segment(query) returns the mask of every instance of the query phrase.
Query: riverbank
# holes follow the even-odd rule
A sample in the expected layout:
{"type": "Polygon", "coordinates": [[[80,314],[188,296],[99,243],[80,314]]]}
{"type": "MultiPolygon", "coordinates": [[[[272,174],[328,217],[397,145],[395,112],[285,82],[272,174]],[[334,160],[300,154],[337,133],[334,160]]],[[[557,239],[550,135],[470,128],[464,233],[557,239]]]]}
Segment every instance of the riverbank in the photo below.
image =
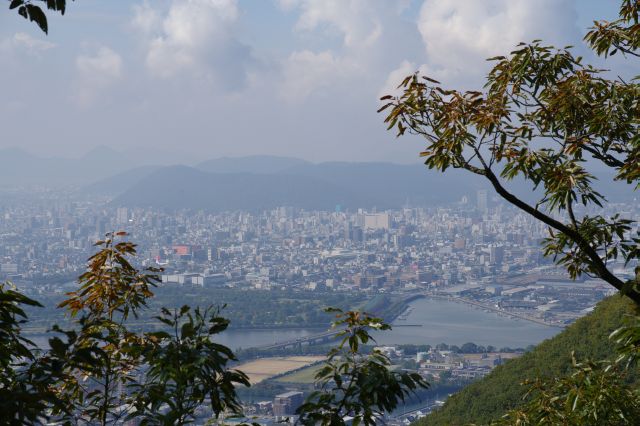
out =
{"type": "Polygon", "coordinates": [[[378,344],[384,345],[405,344],[426,344],[435,345],[442,343],[461,345],[468,342],[472,342],[481,345],[491,345],[496,347],[525,348],[530,345],[534,345],[560,332],[560,328],[520,319],[501,315],[493,311],[456,300],[449,300],[445,298],[434,298],[426,296],[408,303],[411,308],[404,320],[398,320],[392,323],[392,330],[387,332],[374,332],[374,336],[378,344]],[[422,327],[402,327],[403,324],[420,324],[422,327]]]}
{"type": "Polygon", "coordinates": [[[532,322],[538,324],[550,327],[554,327],[564,329],[567,325],[545,321],[541,319],[514,312],[508,311],[497,307],[472,300],[459,297],[447,296],[431,295],[426,297],[436,300],[444,300],[462,303],[475,307],[493,312],[499,315],[503,315],[518,319],[532,322]]]}

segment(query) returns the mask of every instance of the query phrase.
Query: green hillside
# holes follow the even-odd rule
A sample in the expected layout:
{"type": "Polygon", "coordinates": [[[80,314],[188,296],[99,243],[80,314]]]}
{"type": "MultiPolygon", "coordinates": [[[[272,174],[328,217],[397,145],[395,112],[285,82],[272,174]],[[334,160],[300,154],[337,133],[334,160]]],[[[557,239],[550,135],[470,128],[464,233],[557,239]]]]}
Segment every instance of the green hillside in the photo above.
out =
{"type": "Polygon", "coordinates": [[[508,410],[515,407],[521,401],[526,388],[519,383],[529,378],[543,377],[547,378],[560,376],[569,371],[571,366],[571,352],[575,351],[577,359],[589,358],[594,359],[612,358],[615,353],[615,349],[608,339],[609,334],[623,323],[625,315],[633,312],[632,303],[627,299],[616,295],[600,302],[592,313],[580,319],[556,336],[541,343],[534,350],[495,369],[490,375],[468,386],[450,398],[440,410],[419,421],[417,425],[462,425],[471,423],[484,424],[499,418],[508,410]]]}

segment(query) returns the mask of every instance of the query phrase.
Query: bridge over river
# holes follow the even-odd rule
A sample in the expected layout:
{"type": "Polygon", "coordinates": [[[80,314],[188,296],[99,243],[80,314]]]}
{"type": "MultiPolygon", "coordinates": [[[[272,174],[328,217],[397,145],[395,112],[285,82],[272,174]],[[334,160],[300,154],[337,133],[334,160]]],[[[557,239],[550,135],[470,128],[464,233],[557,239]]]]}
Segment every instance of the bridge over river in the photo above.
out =
{"type": "MultiPolygon", "coordinates": [[[[264,350],[284,349],[289,348],[294,348],[297,346],[328,343],[336,339],[338,334],[344,329],[330,329],[324,332],[281,342],[276,342],[272,344],[253,347],[253,349],[264,350]]],[[[413,294],[402,298],[401,301],[405,306],[410,302],[416,299],[426,297],[421,294],[413,294]]],[[[399,312],[391,317],[383,318],[384,322],[391,323],[401,314],[399,312]]],[[[393,327],[404,326],[402,327],[422,326],[418,324],[407,324],[397,325],[397,324],[393,327]]],[[[376,315],[376,311],[371,314],[376,315]]]]}
{"type": "MultiPolygon", "coordinates": [[[[338,334],[344,329],[336,329],[334,330],[329,330],[321,333],[298,338],[272,344],[253,347],[253,349],[264,350],[268,350],[292,348],[299,347],[303,345],[310,345],[328,343],[336,339],[338,334]]],[[[396,324],[392,327],[422,327],[422,324],[396,324]]]]}
{"type": "Polygon", "coordinates": [[[337,329],[335,330],[329,330],[325,332],[282,342],[277,342],[273,344],[254,347],[254,349],[263,350],[268,350],[292,348],[298,347],[304,344],[309,345],[327,343],[335,339],[338,334],[343,330],[341,329],[337,329]]]}
{"type": "MultiPolygon", "coordinates": [[[[562,329],[565,325],[546,321],[542,319],[517,312],[511,312],[494,306],[460,297],[445,296],[426,293],[415,293],[403,300],[405,306],[414,300],[420,298],[424,298],[438,300],[442,300],[469,305],[479,308],[487,312],[492,312],[504,316],[515,318],[551,328],[555,328],[562,329]]],[[[338,335],[343,329],[330,329],[319,333],[265,345],[255,346],[254,349],[263,350],[291,349],[305,345],[325,344],[336,340],[338,335]]],[[[392,328],[411,327],[422,327],[422,324],[408,324],[396,321],[392,328]]],[[[386,323],[391,323],[399,317],[402,321],[407,317],[400,312],[392,318],[385,318],[386,323]]],[[[416,335],[421,335],[419,331],[416,335]]]]}

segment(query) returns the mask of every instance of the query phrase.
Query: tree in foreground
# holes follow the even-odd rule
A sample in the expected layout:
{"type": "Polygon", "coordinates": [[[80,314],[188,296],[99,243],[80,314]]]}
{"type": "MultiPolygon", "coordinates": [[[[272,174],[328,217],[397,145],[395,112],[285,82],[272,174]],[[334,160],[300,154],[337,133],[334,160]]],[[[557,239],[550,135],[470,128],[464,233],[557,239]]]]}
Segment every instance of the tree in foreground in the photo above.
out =
{"type": "Polygon", "coordinates": [[[56,390],[56,385],[65,378],[65,352],[60,350],[60,345],[56,345],[46,352],[39,350],[33,342],[23,337],[21,327],[28,321],[24,308],[41,306],[38,302],[23,295],[9,284],[0,284],[0,411],[1,415],[0,424],[36,424],[47,417],[47,413],[52,412],[70,414],[72,405],[56,390]]]}
{"type": "MultiPolygon", "coordinates": [[[[384,96],[381,111],[388,111],[385,121],[400,136],[408,133],[424,137],[427,147],[421,154],[429,168],[443,172],[450,168],[462,169],[486,179],[503,199],[548,226],[549,236],[544,243],[544,253],[566,268],[572,278],[586,275],[604,280],[640,307],[640,268],[636,267],[636,276],[625,281],[613,274],[611,263],[621,258],[625,264],[636,264],[640,256],[640,237],[631,233],[636,222],[618,215],[606,216],[598,212],[608,199],[594,188],[595,175],[589,169],[597,164],[608,169],[615,180],[628,184],[631,192],[640,186],[640,77],[629,80],[608,78],[607,72],[586,64],[568,48],[558,49],[535,41],[529,44],[520,44],[511,54],[488,59],[494,62],[483,91],[459,91],[445,88],[436,80],[416,74],[406,77],[400,85],[402,92],[399,96],[384,96]],[[507,184],[514,179],[524,180],[540,197],[536,203],[529,203],[509,190],[507,184]]],[[[630,325],[616,330],[611,337],[620,349],[618,359],[595,362],[574,360],[573,372],[547,382],[536,380],[525,383],[530,389],[521,406],[507,413],[499,424],[624,425],[636,424],[640,414],[640,395],[636,386],[630,385],[626,375],[640,353],[640,318],[633,318],[630,325]]],[[[620,53],[633,60],[640,46],[639,1],[622,0],[619,19],[613,22],[597,22],[584,38],[596,54],[606,56],[620,53]]]]}
{"type": "Polygon", "coordinates": [[[71,317],[76,318],[79,329],[71,347],[68,367],[71,376],[76,378],[65,387],[76,404],[76,412],[87,421],[104,425],[122,419],[126,413],[127,403],[126,389],[140,372],[141,362],[139,350],[144,344],[144,338],[126,328],[129,317],[137,317],[152,294],[151,290],[159,279],[154,270],[140,272],[128,260],[136,254],[135,244],[124,241],[117,241],[127,234],[121,232],[107,234],[106,239],[96,243],[101,249],[89,259],[87,271],[79,277],[79,289],[68,294],[68,298],[60,304],[60,308],[67,308],[71,317]]]}
{"type": "Polygon", "coordinates": [[[229,363],[238,360],[228,347],[214,342],[213,337],[222,332],[228,327],[230,321],[220,316],[220,311],[212,307],[202,310],[198,308],[193,310],[187,305],[179,309],[169,310],[162,307],[162,315],[155,318],[168,327],[168,331],[145,333],[147,342],[143,350],[143,361],[146,366],[145,377],[138,383],[132,384],[134,410],[130,414],[129,418],[140,420],[145,424],[179,425],[191,423],[195,420],[195,411],[207,401],[216,418],[222,413],[238,416],[242,415],[242,408],[235,391],[236,387],[241,385],[250,386],[249,379],[243,372],[227,368],[229,363]]]}
{"type": "MultiPolygon", "coordinates": [[[[79,277],[79,288],[58,306],[67,309],[74,326],[70,331],[54,326],[48,350],[41,350],[22,335],[22,325],[27,322],[24,306],[36,307],[41,305],[4,284],[0,287],[0,424],[23,425],[41,424],[51,421],[63,424],[120,424],[129,420],[146,425],[182,425],[192,423],[199,408],[208,405],[214,417],[242,415],[242,407],[236,392],[237,386],[250,386],[248,376],[230,367],[237,359],[229,348],[214,341],[216,336],[230,325],[217,308],[192,308],[188,306],[172,310],[163,308],[155,319],[167,327],[162,331],[138,332],[129,329],[127,321],[147,308],[147,303],[158,280],[157,269],[139,270],[131,263],[136,254],[136,245],[124,240],[125,232],[107,234],[105,239],[95,244],[100,248],[88,261],[87,271],[79,277]]],[[[311,394],[299,411],[301,424],[343,425],[350,416],[355,424],[373,425],[386,412],[391,412],[410,395],[429,386],[418,373],[390,371],[390,360],[380,352],[364,354],[361,348],[372,341],[368,329],[388,330],[390,326],[364,313],[328,309],[338,315],[334,327],[341,327],[341,343],[329,352],[325,365],[316,376],[320,390],[311,394]]]]}
{"type": "Polygon", "coordinates": [[[522,384],[529,389],[524,396],[522,405],[507,412],[499,421],[492,423],[497,426],[504,425],[516,425],[523,426],[547,424],[572,426],[625,425],[636,425],[640,416],[640,391],[637,378],[637,363],[640,357],[640,317],[629,317],[627,325],[621,327],[612,332],[609,338],[619,356],[612,360],[592,361],[578,361],[572,352],[572,369],[568,375],[545,381],[538,379],[526,381],[522,384]]]}
{"type": "MultiPolygon", "coordinates": [[[[566,268],[572,279],[585,274],[605,281],[640,305],[639,277],[625,281],[613,274],[611,263],[619,258],[632,265],[640,256],[639,237],[630,233],[635,221],[615,215],[610,217],[588,212],[604,205],[607,197],[594,189],[595,175],[588,169],[597,163],[611,171],[614,180],[626,182],[632,191],[638,188],[640,177],[640,84],[637,77],[629,81],[608,78],[605,71],[586,64],[568,48],[557,49],[535,41],[529,44],[520,44],[510,55],[489,58],[494,62],[483,91],[459,91],[445,88],[436,80],[416,74],[406,77],[399,87],[403,92],[398,96],[383,96],[385,103],[379,111],[388,111],[385,121],[399,136],[408,133],[423,137],[427,146],[421,154],[429,168],[443,172],[450,168],[462,169],[486,179],[503,199],[548,226],[549,235],[544,244],[544,253],[566,268]],[[529,203],[508,190],[508,180],[522,179],[541,196],[536,203],[529,203]]],[[[585,39],[598,55],[620,54],[635,58],[640,44],[639,4],[638,0],[623,0],[620,10],[620,19],[613,22],[597,22],[585,39]]]]}
{"type": "Polygon", "coordinates": [[[0,424],[25,425],[40,424],[52,421],[64,424],[120,424],[127,419],[135,419],[145,424],[181,425],[193,422],[195,410],[207,399],[215,417],[225,412],[240,413],[235,385],[250,385],[245,374],[228,368],[228,363],[235,360],[232,350],[214,342],[213,338],[227,327],[228,321],[220,317],[217,310],[185,307],[173,312],[163,309],[159,321],[168,326],[167,331],[148,333],[130,331],[127,320],[139,315],[153,295],[151,291],[158,281],[157,270],[139,271],[131,262],[136,253],[136,245],[121,239],[127,235],[121,232],[107,234],[106,239],[95,244],[101,249],[89,259],[87,271],[79,277],[79,289],[69,294],[59,307],[67,309],[75,327],[68,331],[54,325],[55,335],[49,339],[49,350],[41,350],[22,335],[21,325],[28,321],[23,306],[41,306],[37,302],[4,285],[0,287],[0,424]]]}
{"type": "Polygon", "coordinates": [[[362,346],[373,341],[368,329],[387,330],[391,328],[381,320],[359,312],[343,312],[338,309],[328,309],[327,312],[336,312],[338,318],[333,327],[345,327],[338,335],[342,339],[337,346],[329,351],[324,366],[316,373],[316,384],[321,389],[311,394],[297,412],[300,416],[299,423],[306,425],[321,425],[334,426],[350,424],[374,425],[381,420],[383,414],[391,412],[418,390],[429,388],[429,384],[417,373],[390,371],[390,359],[384,354],[376,350],[366,355],[361,352],[362,346]]]}

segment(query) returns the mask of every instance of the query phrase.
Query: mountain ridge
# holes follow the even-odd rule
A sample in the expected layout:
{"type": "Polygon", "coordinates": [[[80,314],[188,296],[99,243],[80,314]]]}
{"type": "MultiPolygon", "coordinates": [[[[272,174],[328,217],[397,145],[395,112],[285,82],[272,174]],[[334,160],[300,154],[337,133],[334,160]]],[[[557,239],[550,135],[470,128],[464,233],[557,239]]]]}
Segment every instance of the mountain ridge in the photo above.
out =
{"type": "Polygon", "coordinates": [[[240,210],[257,210],[268,209],[284,205],[290,205],[307,209],[316,209],[333,208],[350,200],[359,200],[359,196],[346,189],[312,178],[279,174],[229,173],[209,173],[187,166],[170,166],[157,170],[141,180],[112,201],[114,205],[176,209],[185,208],[217,211],[240,210]]]}
{"type": "Polygon", "coordinates": [[[180,166],[163,167],[155,170],[150,174],[132,183],[111,202],[115,205],[139,207],[175,208],[179,205],[186,208],[203,208],[209,210],[220,210],[221,206],[231,210],[269,208],[285,205],[308,209],[334,210],[337,206],[344,208],[398,208],[406,204],[425,206],[447,202],[459,201],[463,195],[475,198],[475,190],[483,188],[483,182],[468,182],[466,176],[460,175],[456,178],[427,170],[422,166],[407,166],[388,163],[355,163],[333,162],[327,163],[298,165],[281,171],[270,173],[241,172],[229,173],[210,173],[194,167],[180,166]],[[450,189],[443,193],[440,189],[445,185],[450,189]]]}

